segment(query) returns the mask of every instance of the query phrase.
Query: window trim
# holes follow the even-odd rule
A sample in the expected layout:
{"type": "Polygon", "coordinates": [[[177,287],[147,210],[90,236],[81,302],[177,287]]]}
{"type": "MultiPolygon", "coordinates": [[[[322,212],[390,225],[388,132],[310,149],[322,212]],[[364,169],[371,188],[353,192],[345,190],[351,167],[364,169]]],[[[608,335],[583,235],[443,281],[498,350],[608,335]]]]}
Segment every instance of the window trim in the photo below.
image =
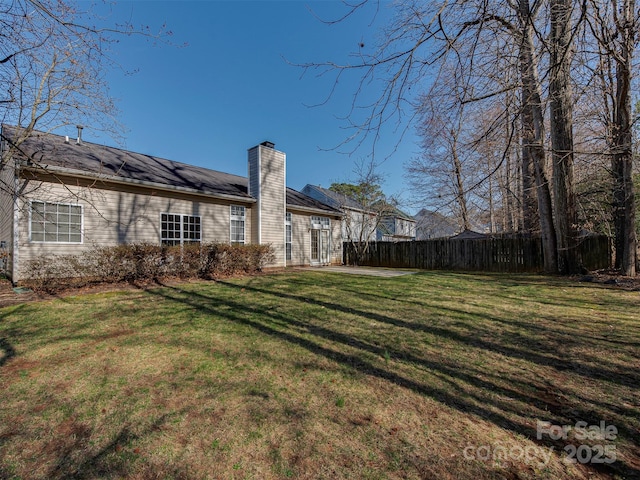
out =
{"type": "Polygon", "coordinates": [[[332,232],[331,218],[329,217],[313,215],[310,219],[310,244],[309,249],[310,261],[312,265],[319,265],[330,264],[331,260],[332,238],[331,230],[332,232]],[[313,239],[314,234],[318,236],[317,241],[317,256],[314,260],[313,253],[314,244],[313,239]],[[323,242],[322,234],[326,232],[327,234],[327,243],[323,242]],[[327,256],[326,262],[323,256],[325,252],[327,256]]]}
{"type": "Polygon", "coordinates": [[[202,236],[202,216],[167,212],[160,212],[160,227],[159,229],[160,245],[175,246],[182,246],[186,243],[197,243],[202,244],[203,241],[202,236]],[[171,245],[163,242],[176,241],[177,239],[164,238],[163,233],[163,229],[162,224],[164,215],[170,215],[180,218],[180,233],[179,242],[174,245],[171,245]],[[184,218],[199,218],[199,239],[196,240],[185,238],[184,218]]]}
{"type": "Polygon", "coordinates": [[[331,221],[330,217],[318,216],[315,215],[310,217],[311,228],[314,229],[322,229],[322,230],[326,229],[331,230],[331,221]]]}
{"type": "Polygon", "coordinates": [[[233,204],[229,206],[230,221],[229,224],[229,238],[230,244],[239,244],[243,245],[247,244],[246,233],[246,229],[247,207],[240,205],[233,205],[233,204]],[[234,240],[233,235],[233,223],[235,220],[237,222],[242,221],[242,241],[238,241],[234,240]],[[232,214],[234,208],[238,208],[242,209],[243,215],[241,216],[232,214]]]}
{"type": "MultiPolygon", "coordinates": [[[[84,244],[84,206],[80,204],[61,202],[39,200],[33,199],[29,199],[29,212],[28,233],[29,243],[44,244],[71,245],[79,245],[84,244]],[[46,211],[46,205],[66,206],[73,207],[80,207],[80,241],[54,241],[46,240],[46,231],[43,232],[45,240],[33,240],[33,202],[43,204],[46,211]]],[[[56,233],[57,237],[59,234],[57,231],[56,233]]],[[[45,219],[44,225],[46,225],[46,221],[45,219]]]]}
{"type": "Polygon", "coordinates": [[[291,261],[293,256],[293,240],[292,216],[291,212],[286,212],[285,215],[285,261],[291,261]]]}

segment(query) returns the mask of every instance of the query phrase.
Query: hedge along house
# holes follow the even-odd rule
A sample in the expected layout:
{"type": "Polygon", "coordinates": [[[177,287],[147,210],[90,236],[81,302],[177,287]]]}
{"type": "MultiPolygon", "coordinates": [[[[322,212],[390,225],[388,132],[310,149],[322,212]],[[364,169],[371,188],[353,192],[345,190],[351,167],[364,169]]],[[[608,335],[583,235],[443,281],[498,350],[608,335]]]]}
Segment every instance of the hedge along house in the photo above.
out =
{"type": "Polygon", "coordinates": [[[46,255],[76,254],[94,247],[143,242],[172,245],[203,242],[271,244],[274,252],[274,263],[266,266],[275,267],[340,263],[342,259],[342,243],[340,237],[340,211],[286,187],[286,156],[267,141],[248,150],[248,178],[111,147],[84,142],[79,127],[77,140],[37,131],[16,148],[7,151],[19,131],[14,127],[2,126],[2,144],[4,160],[0,172],[0,241],[8,254],[6,269],[14,284],[25,278],[26,267],[30,260],[46,255]]]}

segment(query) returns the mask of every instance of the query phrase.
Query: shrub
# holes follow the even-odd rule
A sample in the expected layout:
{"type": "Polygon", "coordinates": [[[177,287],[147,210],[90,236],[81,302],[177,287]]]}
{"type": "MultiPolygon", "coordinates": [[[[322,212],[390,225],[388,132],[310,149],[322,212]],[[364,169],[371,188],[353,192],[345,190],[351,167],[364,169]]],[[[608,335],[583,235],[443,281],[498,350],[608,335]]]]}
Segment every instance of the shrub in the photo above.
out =
{"type": "Polygon", "coordinates": [[[215,278],[240,274],[252,274],[262,270],[263,267],[274,260],[273,252],[270,246],[264,245],[214,244],[208,244],[204,249],[203,256],[203,260],[199,276],[203,278],[215,278]]]}
{"type": "Polygon", "coordinates": [[[34,289],[51,292],[70,287],[86,285],[92,283],[145,282],[174,277],[186,279],[191,278],[212,279],[240,274],[253,274],[262,270],[265,265],[273,261],[273,252],[269,245],[234,245],[215,243],[178,246],[167,246],[144,243],[105,247],[96,247],[76,255],[43,255],[29,261],[26,268],[24,284],[34,289]]]}

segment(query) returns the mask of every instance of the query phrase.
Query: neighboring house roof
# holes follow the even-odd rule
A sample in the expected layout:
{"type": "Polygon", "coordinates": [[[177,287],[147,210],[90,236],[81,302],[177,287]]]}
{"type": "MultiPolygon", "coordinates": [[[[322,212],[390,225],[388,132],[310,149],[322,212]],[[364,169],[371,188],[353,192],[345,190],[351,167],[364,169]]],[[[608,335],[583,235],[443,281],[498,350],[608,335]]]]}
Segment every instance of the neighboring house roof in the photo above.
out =
{"type": "Polygon", "coordinates": [[[286,194],[286,200],[287,206],[297,208],[301,210],[318,210],[329,211],[334,214],[341,214],[340,210],[331,206],[325,204],[300,192],[287,187],[286,194]]]}
{"type": "Polygon", "coordinates": [[[452,239],[477,239],[488,238],[489,236],[485,234],[477,232],[470,230],[464,230],[464,231],[458,234],[451,237],[449,238],[452,239]]]}
{"type": "Polygon", "coordinates": [[[386,202],[384,203],[375,205],[377,211],[383,212],[384,217],[398,218],[412,222],[417,221],[414,217],[402,211],[395,206],[386,202]]]}
{"type": "Polygon", "coordinates": [[[415,215],[417,231],[417,240],[423,240],[433,238],[441,238],[450,237],[460,232],[459,226],[453,219],[446,217],[440,213],[425,209],[422,209],[415,215]]]}
{"type": "Polygon", "coordinates": [[[365,211],[366,209],[362,204],[343,194],[315,185],[307,184],[302,191],[305,194],[321,201],[335,208],[340,209],[345,208],[354,210],[365,211]]]}
{"type": "Polygon", "coordinates": [[[384,212],[383,217],[392,217],[410,221],[416,221],[413,217],[403,212],[396,207],[386,203],[381,206],[377,203],[368,208],[352,198],[338,192],[315,185],[307,184],[302,191],[304,194],[308,195],[336,208],[344,208],[362,211],[371,210],[375,212],[384,212]]]}
{"type": "MultiPolygon", "coordinates": [[[[248,193],[248,178],[148,155],[83,141],[78,145],[74,139],[67,142],[63,136],[36,131],[23,142],[15,156],[25,162],[33,162],[33,166],[54,173],[87,176],[107,181],[113,181],[194,193],[220,198],[225,198],[248,202],[256,201],[248,193]]],[[[288,206],[339,214],[338,210],[287,187],[286,200],[288,206]]],[[[15,137],[16,127],[2,125],[3,135],[8,138],[15,137]]]]}

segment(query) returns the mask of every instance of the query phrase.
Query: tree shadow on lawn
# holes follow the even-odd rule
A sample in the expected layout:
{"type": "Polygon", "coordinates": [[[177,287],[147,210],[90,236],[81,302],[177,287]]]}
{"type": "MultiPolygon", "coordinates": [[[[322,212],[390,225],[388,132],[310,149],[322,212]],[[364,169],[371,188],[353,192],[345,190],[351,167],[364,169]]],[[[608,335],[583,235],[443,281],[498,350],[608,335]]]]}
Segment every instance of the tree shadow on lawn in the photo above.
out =
{"type": "MultiPolygon", "coordinates": [[[[56,478],[80,480],[94,478],[123,478],[131,474],[135,470],[136,462],[141,459],[136,449],[131,448],[131,444],[160,431],[169,421],[173,417],[184,415],[186,408],[180,411],[168,413],[160,416],[138,433],[131,430],[130,426],[124,426],[112,440],[93,454],[85,456],[81,453],[88,449],[92,433],[91,428],[70,418],[62,424],[63,435],[59,435],[48,448],[54,450],[58,458],[57,462],[49,471],[47,477],[52,479],[56,478]]],[[[171,470],[161,472],[153,472],[152,478],[168,478],[173,476],[171,470]]]]}
{"type": "MultiPolygon", "coordinates": [[[[570,304],[576,307],[582,307],[584,302],[578,298],[563,296],[556,296],[553,292],[560,288],[576,290],[587,289],[596,289],[608,293],[629,293],[607,285],[588,283],[578,283],[574,280],[568,278],[534,274],[468,273],[434,272],[420,272],[414,275],[389,279],[385,278],[378,278],[373,280],[379,282],[379,287],[384,291],[386,287],[400,283],[407,288],[427,281],[432,283],[431,287],[435,289],[440,288],[437,292],[442,292],[442,288],[455,288],[457,294],[468,294],[468,298],[478,294],[473,286],[467,287],[459,283],[451,284],[451,282],[467,282],[471,279],[476,280],[484,279],[490,286],[495,287],[490,296],[502,298],[507,302],[522,301],[522,292],[514,293],[514,288],[533,287],[552,287],[553,291],[547,292],[547,297],[543,300],[537,299],[536,303],[543,305],[555,305],[559,303],[570,304]],[[517,274],[517,279],[512,278],[517,274]]],[[[366,297],[376,301],[393,301],[431,308],[433,305],[430,297],[426,300],[407,299],[403,292],[399,292],[395,295],[390,295],[386,293],[373,293],[346,286],[341,278],[334,274],[324,274],[317,272],[322,278],[323,285],[336,288],[344,292],[351,292],[358,298],[366,297]]],[[[618,298],[615,306],[621,311],[633,311],[638,309],[639,301],[630,299],[618,298]]],[[[317,288],[318,282],[311,277],[295,277],[287,280],[290,284],[317,288]]],[[[369,287],[372,281],[371,277],[363,277],[359,283],[369,287]]]]}
{"type": "MultiPolygon", "coordinates": [[[[5,337],[5,341],[10,346],[10,339],[17,339],[22,344],[32,349],[55,342],[74,341],[91,341],[94,337],[91,331],[96,319],[90,316],[81,321],[73,320],[65,323],[62,319],[44,319],[38,314],[43,304],[35,303],[33,304],[22,304],[15,308],[6,307],[0,315],[0,320],[6,317],[12,317],[21,318],[21,321],[15,321],[6,326],[1,324],[0,333],[5,337]]],[[[10,359],[6,358],[2,361],[0,356],[0,367],[10,359]]],[[[55,300],[66,303],[64,298],[55,300]]],[[[12,350],[11,358],[15,356],[15,351],[12,350]]]]}
{"type": "MultiPolygon", "coordinates": [[[[411,322],[373,312],[365,311],[330,302],[317,301],[313,304],[326,308],[406,329],[425,333],[450,340],[460,344],[503,355],[516,360],[523,360],[581,377],[587,382],[594,380],[616,383],[624,387],[635,388],[640,382],[640,372],[632,369],[621,371],[619,366],[597,355],[592,356],[582,353],[580,362],[574,358],[557,358],[567,345],[575,343],[580,336],[572,332],[559,332],[554,330],[543,336],[542,341],[530,342],[522,335],[511,332],[498,336],[495,329],[481,328],[478,323],[465,333],[443,326],[411,322]]],[[[467,377],[473,384],[525,402],[555,415],[556,424],[589,420],[591,424],[597,424],[600,420],[595,413],[581,412],[567,416],[567,412],[576,410],[559,401],[558,387],[548,383],[544,385],[522,384],[526,391],[541,390],[542,400],[534,396],[524,396],[515,390],[491,384],[483,385],[476,375],[488,375],[485,371],[477,370],[467,377]]],[[[515,321],[484,313],[464,311],[460,309],[436,307],[438,314],[462,318],[466,327],[470,316],[486,321],[512,326],[515,321]]],[[[220,282],[232,288],[244,288],[258,293],[274,295],[292,300],[308,303],[308,299],[301,296],[249,286],[240,286],[227,282],[220,282]]],[[[390,349],[395,357],[415,363],[422,363],[426,368],[440,370],[444,368],[443,364],[418,360],[409,353],[390,349]]],[[[635,418],[637,411],[618,405],[609,409],[619,415],[635,418]]],[[[540,336],[540,327],[532,322],[522,322],[532,335],[540,336]]],[[[443,373],[462,379],[459,366],[443,373]]],[[[623,427],[618,427],[632,438],[638,433],[623,427]]],[[[356,341],[349,335],[342,343],[347,345],[356,341]]],[[[591,401],[572,392],[574,396],[587,402],[591,401]]],[[[593,338],[584,336],[583,340],[593,343],[593,338]]],[[[616,348],[610,343],[607,339],[606,348],[616,348]]],[[[599,403],[603,408],[611,404],[599,403]]],[[[305,326],[309,327],[308,322],[302,322],[305,326]]],[[[517,327],[523,327],[518,320],[517,327]]],[[[515,383],[522,383],[520,377],[515,383]]],[[[467,371],[472,368],[466,364],[467,371]]],[[[633,347],[634,342],[626,345],[633,347]]],[[[333,336],[337,332],[329,331],[333,336]]],[[[328,333],[325,338],[330,338],[328,333]]]]}
{"type": "MultiPolygon", "coordinates": [[[[589,380],[597,379],[617,383],[624,386],[635,386],[640,384],[640,371],[629,370],[621,373],[617,366],[600,357],[590,358],[595,362],[608,368],[597,368],[573,360],[556,358],[559,352],[556,348],[549,348],[536,342],[535,350],[524,348],[522,336],[511,334],[506,338],[501,338],[502,342],[490,341],[487,337],[496,337],[496,331],[481,331],[477,325],[466,334],[430,323],[424,324],[406,321],[373,312],[365,311],[331,302],[314,300],[313,304],[346,314],[355,315],[379,322],[410,330],[423,332],[433,335],[444,337],[454,341],[501,354],[512,358],[523,359],[537,364],[554,368],[561,371],[572,370],[572,372],[589,380]],[[504,340],[509,340],[510,345],[505,345],[504,340]]],[[[447,316],[455,315],[468,321],[469,316],[486,320],[492,323],[514,324],[539,334],[539,326],[529,323],[500,318],[495,315],[477,312],[470,312],[449,307],[424,306],[447,316]]],[[[230,282],[220,281],[219,283],[238,290],[243,289],[309,304],[309,300],[303,296],[246,285],[240,286],[230,282]]],[[[577,335],[572,332],[563,334],[552,332],[554,336],[559,336],[558,343],[576,339],[577,335]]],[[[593,340],[590,336],[585,340],[593,340]]]]}
{"type": "Polygon", "coordinates": [[[16,353],[14,348],[10,342],[5,338],[0,338],[0,350],[4,352],[0,358],[0,368],[8,361],[14,357],[16,353]]]}
{"type": "MultiPolygon", "coordinates": [[[[567,278],[524,274],[515,279],[512,275],[498,274],[439,273],[421,272],[413,276],[388,279],[378,279],[364,278],[354,286],[352,281],[347,284],[337,275],[318,273],[316,277],[302,276],[288,278],[286,283],[301,288],[317,288],[320,274],[327,294],[325,298],[331,303],[331,290],[335,289],[343,293],[353,293],[353,303],[385,303],[402,307],[427,309],[433,313],[441,313],[446,316],[467,317],[471,315],[539,334],[539,326],[528,318],[500,317],[500,305],[487,305],[473,301],[479,292],[471,286],[466,286],[470,279],[485,278],[489,287],[480,294],[496,300],[501,299],[505,305],[529,305],[537,310],[535,318],[556,324],[558,319],[549,313],[548,305],[587,310],[591,304],[595,307],[606,305],[608,314],[619,312],[625,314],[638,311],[639,301],[633,298],[619,296],[604,303],[598,298],[586,298],[570,294],[556,295],[559,289],[573,290],[587,288],[601,290],[605,294],[625,293],[603,285],[578,284],[567,278]],[[465,308],[457,309],[448,304],[447,291],[454,291],[454,296],[463,298],[465,308]],[[542,298],[538,296],[528,297],[527,288],[547,287],[542,298]],[[420,286],[419,291],[425,291],[425,295],[418,298],[407,296],[406,291],[414,291],[414,286],[420,286]],[[377,291],[368,291],[373,282],[377,283],[377,291]]],[[[624,345],[640,349],[640,341],[632,342],[612,339],[604,318],[596,319],[603,327],[604,335],[599,338],[607,348],[617,345],[624,345]]],[[[592,335],[584,335],[573,328],[561,341],[574,344],[576,339],[591,342],[597,339],[592,335]]],[[[625,332],[637,333],[640,337],[640,323],[635,326],[626,320],[625,332]]],[[[593,321],[592,316],[578,319],[582,322],[593,321]]],[[[562,334],[556,329],[553,333],[556,338],[562,334]]],[[[569,321],[566,326],[571,329],[572,325],[569,321]]],[[[602,363],[602,358],[597,358],[597,363],[602,363]]],[[[537,352],[540,346],[534,345],[537,352]]]]}
{"type": "MultiPolygon", "coordinates": [[[[637,336],[612,336],[611,330],[603,328],[600,333],[578,333],[570,321],[564,322],[549,314],[537,313],[535,318],[544,322],[544,328],[540,329],[540,322],[533,322],[528,318],[518,319],[501,315],[502,309],[490,309],[485,305],[465,303],[465,309],[442,305],[436,297],[429,300],[417,301],[400,298],[402,294],[398,291],[398,295],[380,295],[347,289],[341,283],[330,283],[327,289],[336,288],[342,292],[351,291],[359,299],[365,298],[377,303],[382,302],[400,310],[406,304],[411,304],[413,309],[429,310],[430,315],[461,319],[465,327],[469,322],[469,316],[489,323],[494,327],[498,324],[506,328],[486,330],[476,323],[468,334],[441,327],[434,320],[427,324],[418,324],[368,311],[363,311],[353,306],[348,307],[330,302],[313,301],[319,305],[346,313],[353,313],[396,326],[438,335],[519,359],[525,351],[526,359],[562,371],[570,370],[586,378],[610,381],[632,387],[640,383],[640,372],[633,370],[623,371],[619,365],[611,364],[595,349],[580,353],[580,362],[574,357],[560,357],[561,352],[568,351],[569,346],[590,345],[604,352],[620,347],[630,351],[640,351],[640,341],[629,340],[640,337],[640,322],[637,336]],[[519,329],[525,334],[517,336],[513,329],[519,329]],[[586,361],[593,365],[585,366],[586,361]],[[498,338],[497,342],[490,340],[498,338]]],[[[537,301],[508,295],[504,303],[515,303],[519,305],[530,303],[536,307],[541,306],[537,301]]],[[[302,299],[298,296],[275,291],[269,293],[292,299],[302,299]]],[[[294,278],[293,284],[312,287],[314,283],[294,278]]],[[[578,306],[587,311],[594,306],[583,302],[578,306]]],[[[627,321],[624,333],[635,330],[627,321]]],[[[404,282],[399,285],[405,290],[411,287],[404,282]]],[[[632,308],[627,308],[626,312],[635,310],[639,307],[634,303],[632,308]]],[[[567,299],[563,298],[552,304],[557,305],[567,299]]],[[[592,318],[585,318],[578,321],[590,322],[592,318]]],[[[535,281],[532,285],[545,284],[541,281],[535,281]]],[[[512,279],[507,284],[516,284],[512,279]]],[[[394,287],[399,290],[398,283],[394,287]]]]}
{"type": "MultiPolygon", "coordinates": [[[[560,401],[551,402],[536,395],[501,386],[488,380],[479,378],[480,373],[487,377],[486,372],[468,366],[465,371],[451,366],[417,357],[412,353],[398,349],[388,349],[352,337],[328,328],[286,316],[273,309],[260,308],[226,298],[224,300],[174,286],[148,291],[169,301],[184,303],[202,312],[250,327],[263,333],[298,346],[364,374],[380,378],[438,401],[465,414],[472,414],[541,444],[563,449],[569,441],[554,441],[546,437],[541,440],[536,439],[536,426],[525,421],[508,418],[507,413],[522,417],[523,413],[512,405],[514,399],[549,412],[554,418],[545,418],[556,425],[571,424],[566,412],[573,411],[572,417],[586,421],[591,425],[598,424],[600,419],[594,410],[581,410],[575,405],[569,405],[560,401]],[[365,358],[367,353],[382,357],[386,352],[401,361],[421,366],[455,389],[453,392],[444,388],[419,382],[400,372],[391,371],[391,366],[381,368],[365,358]],[[336,342],[338,348],[348,347],[366,355],[351,354],[331,348],[313,340],[314,338],[336,342]],[[461,389],[454,379],[474,387],[475,393],[470,394],[468,389],[461,389]],[[302,328],[305,333],[297,335],[290,327],[302,328]],[[502,395],[506,400],[497,402],[494,394],[502,395]],[[256,315],[265,318],[264,322],[253,319],[256,315]],[[229,308],[220,309],[223,305],[229,308]]],[[[547,366],[558,367],[562,364],[559,360],[486,341],[475,342],[469,338],[447,329],[415,324],[369,312],[362,312],[336,304],[324,302],[313,302],[326,308],[413,330],[421,330],[462,343],[547,366]]],[[[607,472],[615,472],[630,476],[640,476],[640,470],[618,459],[613,465],[591,464],[590,467],[607,472]]],[[[220,282],[230,288],[251,290],[258,293],[280,297],[308,304],[307,299],[291,294],[227,282],[220,282]]],[[[603,369],[586,368],[575,373],[586,377],[610,380],[620,373],[603,369]]],[[[636,433],[622,425],[616,425],[618,431],[627,437],[633,449],[637,449],[636,433]]],[[[633,417],[634,413],[631,409],[619,408],[626,415],[633,417]]],[[[528,385],[528,392],[539,390],[535,385],[528,385]]],[[[601,410],[606,409],[607,405],[603,403],[596,406],[601,410]]],[[[630,380],[625,378],[624,385],[630,380]]]]}
{"type": "MultiPolygon", "coordinates": [[[[9,339],[11,337],[16,337],[14,329],[3,329],[2,331],[5,337],[0,337],[0,352],[4,352],[0,354],[0,367],[2,367],[10,360],[16,356],[16,351],[9,339]]],[[[9,315],[10,314],[14,314],[24,308],[24,305],[20,305],[20,306],[14,309],[9,312],[2,313],[0,316],[0,320],[9,315]]]]}

